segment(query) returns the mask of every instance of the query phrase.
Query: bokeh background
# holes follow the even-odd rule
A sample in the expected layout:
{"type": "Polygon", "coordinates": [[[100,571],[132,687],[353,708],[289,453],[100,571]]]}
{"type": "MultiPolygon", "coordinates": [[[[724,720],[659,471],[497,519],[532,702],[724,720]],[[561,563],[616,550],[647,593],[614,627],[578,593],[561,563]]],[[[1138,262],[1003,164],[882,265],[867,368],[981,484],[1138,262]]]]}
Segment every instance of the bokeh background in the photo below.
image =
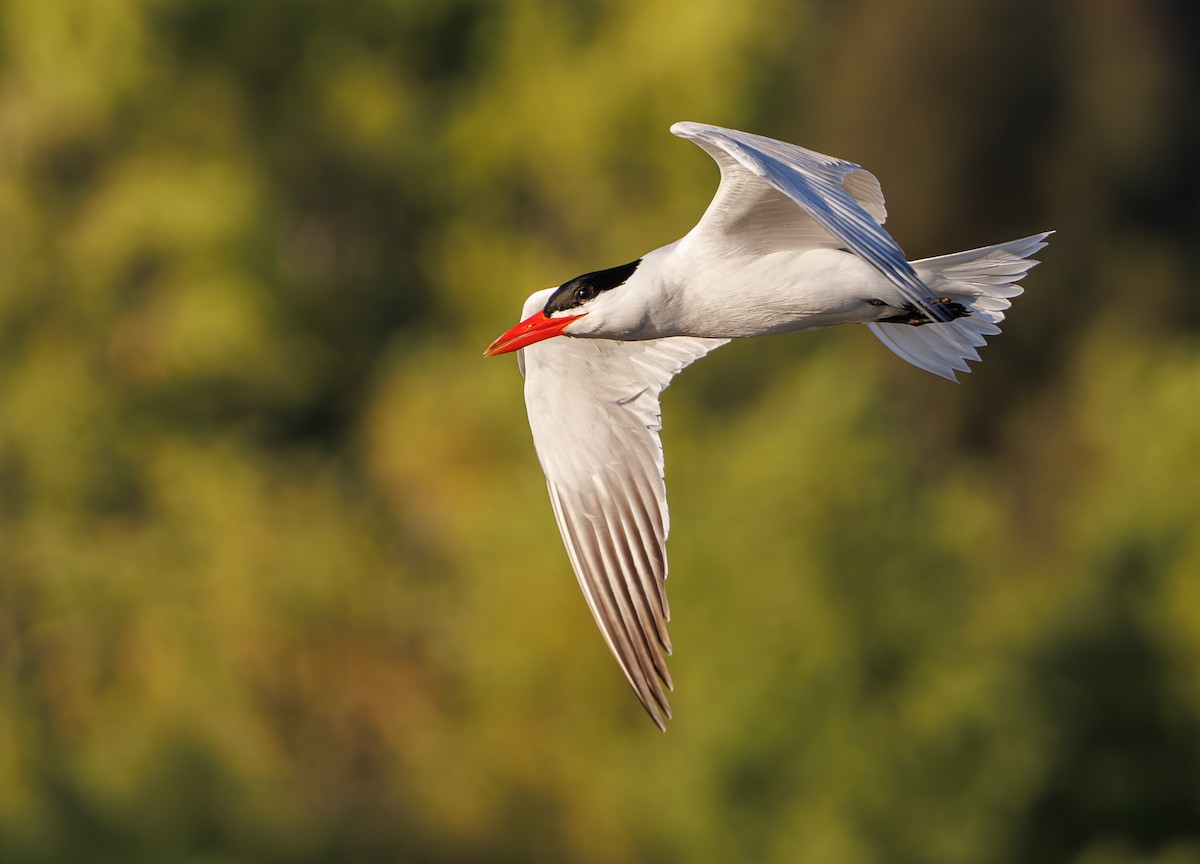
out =
{"type": "Polygon", "coordinates": [[[0,858],[3,862],[899,862],[1177,864],[1200,861],[1200,289],[1200,11],[1189,0],[687,0],[289,0],[2,0],[0,11],[0,858]],[[718,174],[706,154],[666,132],[680,118],[753,130],[861,162],[883,181],[896,238],[916,258],[1058,229],[986,360],[957,387],[902,363],[860,328],[737,343],[688,371],[666,395],[676,719],[662,736],[642,713],[593,626],[561,549],[526,426],[515,362],[479,356],[532,291],[635,256],[684,234],[710,199],[718,174]]]}

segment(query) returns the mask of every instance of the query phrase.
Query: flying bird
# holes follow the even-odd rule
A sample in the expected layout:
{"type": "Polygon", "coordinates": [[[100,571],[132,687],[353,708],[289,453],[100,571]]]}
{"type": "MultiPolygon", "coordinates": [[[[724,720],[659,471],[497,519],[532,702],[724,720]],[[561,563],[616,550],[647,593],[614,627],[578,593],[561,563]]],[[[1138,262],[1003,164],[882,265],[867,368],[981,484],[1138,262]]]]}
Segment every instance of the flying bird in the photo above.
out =
{"type": "Polygon", "coordinates": [[[770,138],[699,123],[680,122],[670,132],[699,145],[719,164],[721,178],[714,198],[697,225],[682,238],[627,264],[584,274],[526,299],[521,321],[488,346],[487,357],[518,350],[531,431],[567,556],[603,637],[647,712],[661,730],[671,713],[666,693],[674,687],[664,658],[669,655],[666,542],[669,526],[661,442],[660,395],[678,371],[732,339],[856,323],[866,325],[891,351],[918,367],[953,380],[999,327],[1024,275],[1038,262],[1028,257],[1044,247],[1050,231],[1002,244],[910,262],[883,226],[887,214],[878,180],[860,166],[770,138]]]}

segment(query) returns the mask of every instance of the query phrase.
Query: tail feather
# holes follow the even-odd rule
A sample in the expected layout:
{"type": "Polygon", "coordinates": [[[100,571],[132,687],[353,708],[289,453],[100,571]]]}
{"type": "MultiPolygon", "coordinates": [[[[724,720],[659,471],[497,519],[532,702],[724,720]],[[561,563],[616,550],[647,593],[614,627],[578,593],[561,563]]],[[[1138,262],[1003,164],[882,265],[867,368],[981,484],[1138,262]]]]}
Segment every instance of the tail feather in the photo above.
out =
{"type": "Polygon", "coordinates": [[[1028,257],[1046,246],[1046,238],[1053,232],[1045,232],[1006,243],[911,262],[918,275],[936,296],[948,298],[970,310],[968,315],[949,321],[914,326],[900,323],[868,323],[868,327],[893,352],[918,367],[955,381],[955,371],[970,372],[966,360],[979,361],[978,348],[986,344],[986,337],[998,334],[1011,300],[1023,292],[1018,283],[1039,261],[1028,257]]]}

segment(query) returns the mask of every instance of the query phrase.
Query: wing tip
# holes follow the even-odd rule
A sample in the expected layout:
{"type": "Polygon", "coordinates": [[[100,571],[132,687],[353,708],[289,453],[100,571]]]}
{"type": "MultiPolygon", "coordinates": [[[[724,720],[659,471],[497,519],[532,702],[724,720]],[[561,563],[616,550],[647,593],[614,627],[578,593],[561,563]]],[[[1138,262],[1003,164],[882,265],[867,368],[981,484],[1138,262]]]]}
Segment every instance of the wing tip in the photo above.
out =
{"type": "Polygon", "coordinates": [[[643,699],[642,704],[648,715],[661,732],[667,732],[666,721],[674,719],[671,710],[665,699],[660,702],[656,701],[650,701],[643,699]]]}

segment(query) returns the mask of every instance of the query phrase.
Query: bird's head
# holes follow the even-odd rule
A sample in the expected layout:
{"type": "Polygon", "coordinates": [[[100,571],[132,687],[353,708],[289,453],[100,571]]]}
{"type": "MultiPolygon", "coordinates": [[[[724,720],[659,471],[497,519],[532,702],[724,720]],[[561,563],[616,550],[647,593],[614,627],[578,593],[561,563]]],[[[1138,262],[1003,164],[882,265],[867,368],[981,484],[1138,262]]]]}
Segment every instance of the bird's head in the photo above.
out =
{"type": "Polygon", "coordinates": [[[634,330],[641,313],[632,304],[625,302],[627,291],[614,290],[625,286],[641,262],[640,260],[604,270],[584,274],[566,282],[551,292],[543,307],[527,317],[494,341],[485,352],[485,356],[493,356],[517,350],[558,335],[604,338],[618,337],[634,330]]]}

